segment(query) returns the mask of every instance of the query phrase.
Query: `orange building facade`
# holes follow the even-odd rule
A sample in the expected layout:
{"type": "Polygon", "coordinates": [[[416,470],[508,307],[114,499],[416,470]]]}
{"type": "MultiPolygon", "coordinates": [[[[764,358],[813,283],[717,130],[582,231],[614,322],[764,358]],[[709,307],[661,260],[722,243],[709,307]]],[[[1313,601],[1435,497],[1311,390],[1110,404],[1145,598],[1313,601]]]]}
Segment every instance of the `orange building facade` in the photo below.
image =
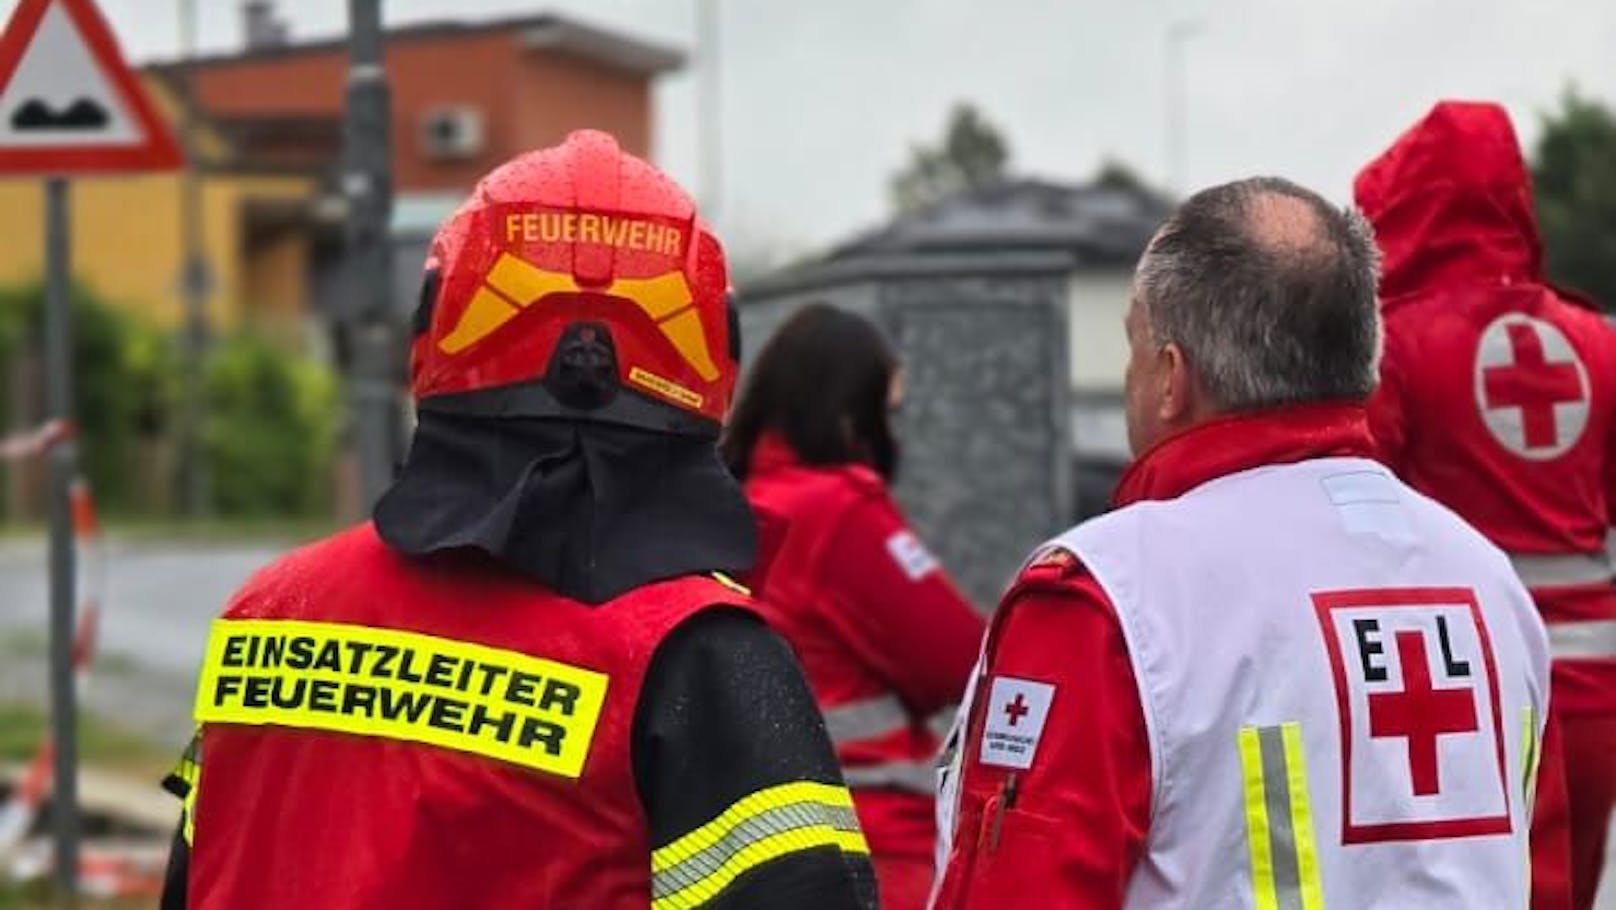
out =
{"type": "MultiPolygon", "coordinates": [[[[320,344],[344,307],[341,272],[346,207],[340,171],[348,57],[344,40],[291,41],[285,26],[254,29],[274,12],[267,0],[247,2],[247,45],[240,52],[145,66],[144,77],[163,115],[177,125],[193,122],[202,202],[198,233],[207,267],[206,318],[216,332],[251,326],[320,344]]],[[[682,53],[552,14],[476,22],[428,22],[388,30],[385,61],[391,89],[395,211],[401,310],[411,304],[424,241],[484,172],[521,151],[555,143],[576,128],[610,130],[628,150],[648,157],[653,143],[654,80],[683,66],[682,53]]],[[[73,193],[75,277],[110,302],[138,312],[160,325],[177,328],[183,316],[182,175],[166,174],[78,180],[73,193]]],[[[43,204],[39,180],[0,180],[0,226],[8,236],[37,239],[43,204]]],[[[44,268],[41,246],[21,240],[0,251],[0,284],[37,282],[44,268]]]]}
{"type": "MultiPolygon", "coordinates": [[[[683,65],[680,53],[550,15],[478,24],[430,23],[390,31],[385,57],[393,103],[394,181],[398,192],[463,191],[498,163],[522,151],[558,142],[572,129],[592,127],[614,132],[625,149],[642,156],[650,155],[653,129],[652,80],[683,65]],[[450,137],[441,135],[447,122],[466,134],[450,137]]],[[[191,73],[199,105],[212,117],[228,123],[254,120],[338,124],[342,115],[348,63],[345,45],[334,41],[252,49],[237,55],[204,59],[188,67],[157,67],[162,73],[191,73]]]]}

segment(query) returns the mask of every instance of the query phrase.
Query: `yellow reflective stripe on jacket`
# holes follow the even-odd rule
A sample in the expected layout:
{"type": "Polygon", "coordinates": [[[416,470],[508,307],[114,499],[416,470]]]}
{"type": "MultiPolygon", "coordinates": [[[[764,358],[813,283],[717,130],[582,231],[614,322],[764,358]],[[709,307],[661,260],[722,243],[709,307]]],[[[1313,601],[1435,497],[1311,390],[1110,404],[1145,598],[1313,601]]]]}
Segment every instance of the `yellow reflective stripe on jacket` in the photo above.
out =
{"type": "Polygon", "coordinates": [[[1243,786],[1252,892],[1252,902],[1255,910],[1276,910],[1273,869],[1260,744],[1256,727],[1245,727],[1240,730],[1238,742],[1243,773],[1243,786]]]}
{"type": "Polygon", "coordinates": [[[199,723],[277,725],[417,742],[493,758],[570,778],[580,777],[605,701],[609,678],[601,673],[517,652],[423,634],[348,624],[278,620],[221,620],[214,623],[197,692],[196,717],[199,723]]]}
{"type": "Polygon", "coordinates": [[[184,841],[188,846],[194,845],[195,835],[195,816],[199,790],[200,766],[196,766],[196,775],[193,779],[191,790],[185,798],[182,805],[182,833],[184,841]]]}
{"type": "MultiPolygon", "coordinates": [[[[1522,789],[1524,812],[1529,830],[1535,807],[1536,784],[1541,754],[1541,744],[1539,740],[1536,712],[1532,706],[1522,707],[1521,752],[1520,759],[1523,777],[1522,789]]],[[[1524,860],[1528,882],[1526,906],[1530,907],[1532,890],[1531,885],[1534,873],[1533,861],[1530,838],[1524,842],[1524,860]]]]}
{"type": "Polygon", "coordinates": [[[736,802],[713,820],[652,853],[653,910],[690,910],[715,898],[738,877],[756,867],[791,853],[832,846],[848,853],[868,854],[869,850],[859,828],[849,792],[843,787],[811,782],[793,782],[757,791],[736,802]]]}
{"type": "Polygon", "coordinates": [[[1257,910],[1323,910],[1323,894],[1299,723],[1287,723],[1283,725],[1241,728],[1238,739],[1243,775],[1253,907],[1257,910]]]}
{"type": "Polygon", "coordinates": [[[189,846],[194,844],[195,824],[195,809],[199,790],[201,769],[199,751],[200,735],[194,737],[179,761],[171,772],[169,776],[185,788],[182,798],[182,835],[185,843],[189,846]]]}
{"type": "Polygon", "coordinates": [[[1520,761],[1523,775],[1523,792],[1524,802],[1529,817],[1534,806],[1536,785],[1540,756],[1541,744],[1539,740],[1536,712],[1532,706],[1522,708],[1521,751],[1520,761]]]}

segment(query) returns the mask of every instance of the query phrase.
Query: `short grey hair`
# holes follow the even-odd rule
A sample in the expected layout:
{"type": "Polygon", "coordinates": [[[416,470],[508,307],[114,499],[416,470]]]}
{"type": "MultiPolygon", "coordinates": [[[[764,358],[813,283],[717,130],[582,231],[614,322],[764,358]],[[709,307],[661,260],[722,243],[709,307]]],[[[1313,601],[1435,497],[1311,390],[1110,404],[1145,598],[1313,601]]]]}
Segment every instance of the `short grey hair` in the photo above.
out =
{"type": "Polygon", "coordinates": [[[1371,229],[1356,209],[1338,209],[1315,193],[1284,179],[1265,177],[1238,181],[1201,191],[1184,202],[1157,235],[1139,263],[1135,290],[1150,333],[1158,344],[1176,343],[1184,352],[1192,372],[1219,412],[1249,411],[1312,401],[1367,399],[1377,383],[1382,328],[1376,294],[1380,260],[1371,229]]]}

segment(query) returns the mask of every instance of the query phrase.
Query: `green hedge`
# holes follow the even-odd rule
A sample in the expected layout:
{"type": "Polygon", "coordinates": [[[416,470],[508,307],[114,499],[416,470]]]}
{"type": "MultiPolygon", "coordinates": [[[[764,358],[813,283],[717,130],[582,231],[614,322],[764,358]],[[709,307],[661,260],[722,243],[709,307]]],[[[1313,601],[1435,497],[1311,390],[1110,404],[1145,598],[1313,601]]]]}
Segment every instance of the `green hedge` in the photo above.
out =
{"type": "Polygon", "coordinates": [[[306,515],[331,510],[331,468],[337,451],[339,392],[332,372],[310,361],[290,359],[269,344],[246,334],[216,345],[208,362],[205,443],[209,466],[209,485],[216,511],[228,515],[306,515]]]}
{"type": "MultiPolygon", "coordinates": [[[[336,381],[328,367],[287,352],[245,333],[215,342],[205,368],[207,411],[203,443],[208,464],[211,505],[216,514],[260,516],[330,514],[332,467],[336,452],[339,405],[336,381]]],[[[137,457],[141,447],[174,449],[181,384],[178,339],[81,287],[73,290],[75,411],[80,429],[80,456],[104,512],[153,515],[153,505],[142,485],[156,483],[179,493],[181,484],[140,474],[163,463],[137,457]]],[[[11,387],[19,359],[41,351],[44,294],[40,285],[0,288],[0,414],[6,427],[17,426],[10,411],[17,394],[11,387]]],[[[155,515],[173,512],[177,502],[157,503],[155,515]]]]}
{"type": "MultiPolygon", "coordinates": [[[[174,372],[171,345],[160,333],[100,300],[82,288],[75,288],[70,298],[73,312],[74,407],[81,433],[80,458],[104,509],[125,509],[139,479],[129,475],[130,456],[140,437],[161,434],[171,400],[174,372]]],[[[43,395],[43,336],[44,292],[40,285],[0,288],[0,392],[6,428],[18,425],[12,412],[19,395],[10,385],[18,377],[17,360],[31,354],[37,367],[32,393],[43,395]]]]}

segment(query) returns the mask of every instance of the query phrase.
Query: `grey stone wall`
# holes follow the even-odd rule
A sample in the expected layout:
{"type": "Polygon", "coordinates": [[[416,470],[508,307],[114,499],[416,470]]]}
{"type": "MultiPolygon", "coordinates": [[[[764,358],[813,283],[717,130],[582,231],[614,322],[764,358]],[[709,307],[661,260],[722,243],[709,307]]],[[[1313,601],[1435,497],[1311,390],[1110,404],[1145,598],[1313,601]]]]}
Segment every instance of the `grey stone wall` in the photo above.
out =
{"type": "Polygon", "coordinates": [[[1027,279],[933,279],[896,282],[883,287],[881,312],[905,364],[908,396],[897,427],[904,447],[897,494],[914,524],[972,598],[989,609],[1031,548],[1069,523],[1072,504],[1064,284],[1061,280],[1027,279]]]}
{"type": "Polygon", "coordinates": [[[745,356],[752,357],[789,313],[805,303],[819,299],[872,318],[889,335],[905,366],[907,397],[896,426],[903,452],[896,494],[916,530],[936,552],[967,594],[984,610],[990,609],[1029,550],[1071,522],[1072,488],[1065,276],[1010,276],[895,278],[777,296],[743,305],[741,314],[745,356]]]}

